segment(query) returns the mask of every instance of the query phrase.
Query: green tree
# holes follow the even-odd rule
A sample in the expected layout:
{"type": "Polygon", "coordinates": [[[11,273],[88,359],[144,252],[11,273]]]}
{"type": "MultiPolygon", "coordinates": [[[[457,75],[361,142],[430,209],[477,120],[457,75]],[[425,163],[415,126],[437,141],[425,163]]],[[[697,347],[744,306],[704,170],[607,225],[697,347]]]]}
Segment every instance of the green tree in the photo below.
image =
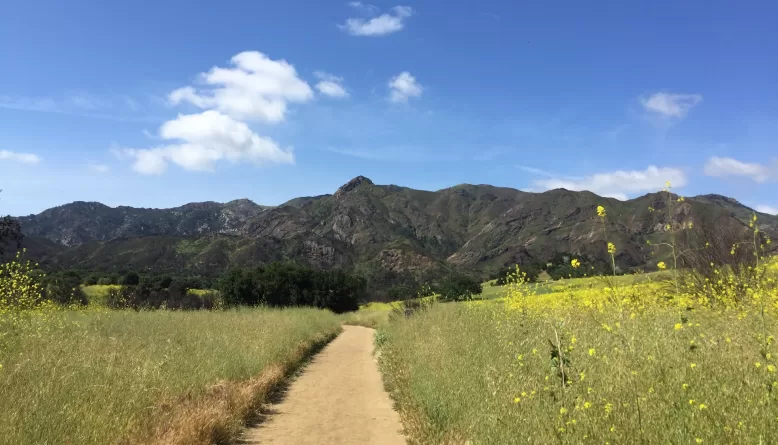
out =
{"type": "Polygon", "coordinates": [[[134,286],[139,284],[140,282],[140,276],[135,272],[130,272],[124,276],[122,280],[121,284],[128,286],[134,286]]]}
{"type": "Polygon", "coordinates": [[[435,291],[440,295],[441,299],[448,301],[460,301],[472,299],[474,295],[479,295],[482,291],[482,287],[480,283],[473,278],[463,274],[452,274],[447,277],[436,286],[435,291]]]}

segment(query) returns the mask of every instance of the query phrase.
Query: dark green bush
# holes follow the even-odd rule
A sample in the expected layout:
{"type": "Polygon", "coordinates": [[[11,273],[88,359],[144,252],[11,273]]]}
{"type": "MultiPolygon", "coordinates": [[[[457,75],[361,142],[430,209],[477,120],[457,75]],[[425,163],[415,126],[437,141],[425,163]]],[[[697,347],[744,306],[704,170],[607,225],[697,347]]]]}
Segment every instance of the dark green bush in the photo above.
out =
{"type": "Polygon", "coordinates": [[[457,301],[470,300],[475,295],[480,295],[483,290],[479,281],[469,276],[462,274],[452,274],[440,281],[434,288],[435,292],[439,294],[441,299],[448,301],[457,301]]]}
{"type": "Polygon", "coordinates": [[[88,300],[81,288],[82,280],[79,274],[73,271],[64,271],[51,274],[45,277],[43,284],[43,298],[65,305],[76,304],[87,304],[88,300]]]}
{"type": "Polygon", "coordinates": [[[129,286],[135,286],[139,284],[140,282],[140,276],[135,272],[130,272],[124,276],[121,282],[122,285],[129,286]]]}

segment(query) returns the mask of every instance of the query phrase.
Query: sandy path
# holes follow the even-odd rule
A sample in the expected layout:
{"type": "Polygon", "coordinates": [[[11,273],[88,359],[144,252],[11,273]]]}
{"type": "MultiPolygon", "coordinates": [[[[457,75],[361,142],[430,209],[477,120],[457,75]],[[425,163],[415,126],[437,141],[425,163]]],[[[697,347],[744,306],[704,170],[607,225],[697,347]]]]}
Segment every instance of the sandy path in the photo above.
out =
{"type": "Polygon", "coordinates": [[[266,413],[268,417],[259,426],[248,429],[241,443],[285,445],[324,444],[343,445],[354,444],[403,445],[407,442],[400,433],[401,427],[399,416],[392,408],[390,399],[384,390],[373,352],[374,329],[354,326],[344,326],[344,331],[318,354],[292,384],[281,402],[270,406],[266,413]]]}

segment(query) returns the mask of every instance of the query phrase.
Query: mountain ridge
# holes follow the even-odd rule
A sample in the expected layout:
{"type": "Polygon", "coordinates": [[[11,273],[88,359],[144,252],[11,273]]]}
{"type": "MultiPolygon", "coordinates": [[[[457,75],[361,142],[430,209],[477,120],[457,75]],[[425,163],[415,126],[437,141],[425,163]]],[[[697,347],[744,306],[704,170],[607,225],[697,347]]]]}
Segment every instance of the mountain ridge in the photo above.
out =
{"type": "MultiPolygon", "coordinates": [[[[420,274],[459,269],[482,273],[512,264],[547,260],[557,251],[595,258],[606,256],[602,223],[596,216],[596,207],[603,204],[608,210],[608,240],[619,246],[617,261],[624,268],[643,268],[651,258],[645,242],[663,237],[663,217],[648,208],[663,209],[667,194],[651,193],[625,201],[601,197],[591,192],[557,189],[536,193],[482,184],[460,184],[435,191],[418,190],[394,185],[376,185],[368,177],[358,176],[340,186],[333,194],[295,198],[277,206],[263,206],[245,198],[219,203],[210,201],[193,203],[166,209],[146,209],[79,201],[48,209],[38,214],[19,218],[33,257],[53,267],[72,267],[114,270],[189,270],[201,273],[218,273],[232,266],[253,265],[282,260],[293,260],[324,268],[340,267],[359,268],[378,274],[420,274]]],[[[699,223],[708,220],[721,224],[744,226],[754,210],[731,198],[712,194],[689,198],[675,206],[674,220],[699,223]]],[[[760,224],[768,234],[778,233],[778,217],[760,214],[760,224]]]]}

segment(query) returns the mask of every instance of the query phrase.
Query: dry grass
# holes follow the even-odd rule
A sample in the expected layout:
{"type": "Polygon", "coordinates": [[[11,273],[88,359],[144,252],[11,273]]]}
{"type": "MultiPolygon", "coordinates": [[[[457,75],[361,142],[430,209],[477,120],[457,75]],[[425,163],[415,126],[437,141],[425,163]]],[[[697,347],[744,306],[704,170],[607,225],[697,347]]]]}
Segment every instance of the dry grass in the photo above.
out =
{"type": "Polygon", "coordinates": [[[778,443],[778,364],[774,338],[778,333],[778,289],[766,287],[761,299],[749,304],[719,310],[700,305],[678,307],[662,303],[657,284],[645,283],[618,290],[619,295],[634,301],[609,303],[613,299],[605,289],[590,288],[584,283],[556,293],[467,303],[439,304],[410,318],[393,320],[377,334],[385,380],[401,414],[411,444],[477,443],[482,444],[528,443],[533,444],[666,444],[778,443]]]}
{"type": "Polygon", "coordinates": [[[221,443],[236,436],[243,422],[258,406],[273,387],[311,351],[330,339],[340,330],[338,317],[328,312],[311,309],[268,310],[248,309],[235,311],[197,312],[63,311],[5,314],[0,326],[0,444],[52,443],[91,444],[123,443],[170,444],[202,444],[221,443]]]}
{"type": "Polygon", "coordinates": [[[392,311],[400,303],[369,303],[360,307],[359,311],[346,313],[341,315],[342,322],[347,325],[362,326],[375,329],[385,325],[389,320],[390,315],[392,311]]]}

